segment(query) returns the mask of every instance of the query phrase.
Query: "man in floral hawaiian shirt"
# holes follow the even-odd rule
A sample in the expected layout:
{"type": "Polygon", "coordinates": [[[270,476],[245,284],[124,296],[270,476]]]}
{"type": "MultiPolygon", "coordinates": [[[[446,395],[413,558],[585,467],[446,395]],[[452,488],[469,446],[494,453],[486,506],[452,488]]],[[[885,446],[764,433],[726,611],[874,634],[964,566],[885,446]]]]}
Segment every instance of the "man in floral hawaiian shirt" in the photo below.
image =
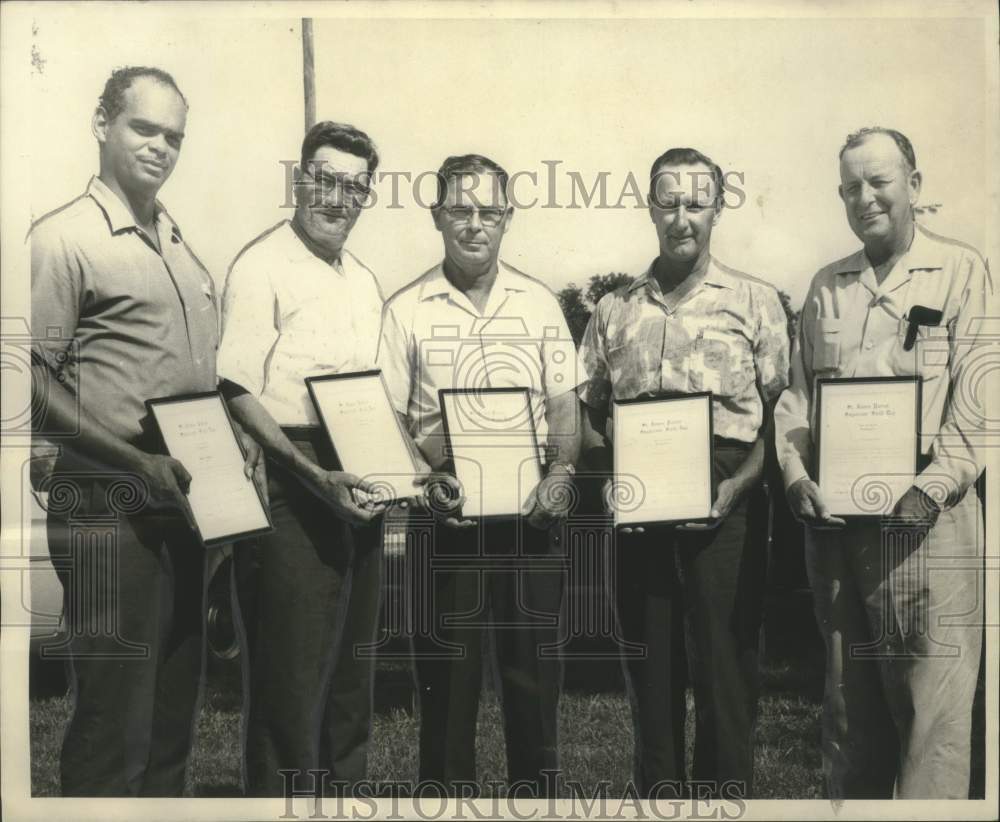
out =
{"type": "Polygon", "coordinates": [[[583,427],[585,453],[590,465],[610,470],[611,445],[606,423],[612,399],[711,391],[714,432],[713,524],[624,529],[618,543],[617,605],[624,640],[645,645],[645,657],[628,660],[625,668],[635,727],[635,779],[641,793],[656,797],[681,792],[684,778],[684,625],[698,714],[693,779],[707,784],[712,794],[750,796],[752,788],[753,744],[757,697],[757,654],[765,565],[764,542],[757,507],[747,503],[762,481],[765,430],[774,400],[787,384],[788,344],[785,316],[775,287],[715,261],[709,251],[712,232],[721,217],[723,182],[720,168],[701,152],[682,147],[665,152],[652,166],[649,210],[661,251],[643,276],[605,296],[598,305],[583,338],[579,358],[586,380],[578,390],[587,410],[583,427]]]}

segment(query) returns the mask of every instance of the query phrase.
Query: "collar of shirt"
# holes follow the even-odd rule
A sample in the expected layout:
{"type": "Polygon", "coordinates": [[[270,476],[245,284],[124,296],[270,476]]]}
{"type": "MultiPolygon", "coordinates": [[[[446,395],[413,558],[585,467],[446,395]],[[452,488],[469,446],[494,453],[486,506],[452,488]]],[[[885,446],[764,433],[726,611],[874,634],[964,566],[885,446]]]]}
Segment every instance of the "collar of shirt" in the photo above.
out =
{"type": "MultiPolygon", "coordinates": [[[[116,194],[95,175],[88,184],[87,193],[97,204],[104,214],[113,235],[127,230],[142,231],[129,210],[116,194]]],[[[167,229],[172,242],[182,242],[182,236],[179,228],[157,199],[154,205],[154,220],[160,233],[167,229]]]]}
{"type": "Polygon", "coordinates": [[[313,250],[303,239],[292,220],[285,220],[275,229],[281,238],[281,258],[293,264],[313,261],[324,266],[326,271],[331,271],[345,279],[360,278],[364,279],[371,278],[374,284],[380,299],[384,299],[378,280],[367,266],[345,246],[341,250],[340,257],[334,261],[324,257],[313,250]]]}
{"type": "Polygon", "coordinates": [[[296,222],[294,218],[287,222],[295,238],[299,241],[297,247],[289,248],[289,259],[293,262],[299,262],[303,261],[311,256],[319,259],[330,266],[339,273],[343,275],[343,260],[345,248],[336,256],[328,254],[306,234],[296,222]]]}
{"type": "Polygon", "coordinates": [[[478,317],[483,316],[491,316],[499,309],[509,292],[523,292],[527,290],[525,284],[520,281],[520,275],[505,263],[498,260],[498,271],[486,306],[481,315],[467,296],[451,283],[444,272],[443,263],[440,263],[430,271],[421,287],[419,299],[425,301],[444,296],[456,305],[478,317]]]}
{"type": "MultiPolygon", "coordinates": [[[[732,290],[734,286],[734,278],[723,270],[714,258],[710,257],[706,272],[701,282],[692,291],[685,295],[681,303],[686,302],[702,290],[703,286],[726,288],[732,290]]],[[[629,287],[629,293],[645,287],[649,297],[669,310],[676,310],[679,304],[672,309],[666,305],[660,285],[653,272],[656,264],[655,258],[644,274],[631,283],[629,287]]]]}
{"type": "Polygon", "coordinates": [[[874,268],[869,261],[863,248],[847,258],[835,269],[837,275],[859,274],[859,282],[867,288],[877,300],[883,295],[896,290],[909,282],[914,271],[943,269],[944,261],[940,246],[932,241],[919,223],[914,223],[914,236],[909,249],[897,262],[880,287],[875,278],[874,268]]]}

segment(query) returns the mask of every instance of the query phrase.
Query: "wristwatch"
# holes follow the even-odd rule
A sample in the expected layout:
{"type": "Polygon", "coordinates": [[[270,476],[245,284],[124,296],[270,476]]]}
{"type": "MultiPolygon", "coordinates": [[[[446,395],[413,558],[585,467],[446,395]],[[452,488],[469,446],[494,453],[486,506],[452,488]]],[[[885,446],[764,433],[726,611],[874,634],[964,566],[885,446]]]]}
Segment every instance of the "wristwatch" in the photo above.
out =
{"type": "Polygon", "coordinates": [[[557,460],[548,464],[548,471],[551,472],[556,466],[562,467],[571,476],[575,476],[576,472],[575,466],[570,462],[563,460],[557,460]]]}

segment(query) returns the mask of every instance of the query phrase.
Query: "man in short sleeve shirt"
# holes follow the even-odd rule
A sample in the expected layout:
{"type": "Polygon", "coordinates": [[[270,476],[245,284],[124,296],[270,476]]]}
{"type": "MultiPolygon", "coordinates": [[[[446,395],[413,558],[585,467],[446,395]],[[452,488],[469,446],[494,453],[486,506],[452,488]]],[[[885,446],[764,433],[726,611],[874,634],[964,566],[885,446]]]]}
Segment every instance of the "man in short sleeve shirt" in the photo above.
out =
{"type": "Polygon", "coordinates": [[[47,413],[40,429],[63,447],[54,470],[42,488],[49,491],[48,544],[64,588],[64,611],[69,637],[73,710],[61,751],[61,788],[66,796],[181,796],[193,733],[203,650],[202,580],[204,551],[191,527],[186,491],[191,478],[181,463],[165,455],[144,402],[151,399],[216,389],[217,312],[213,282],[156,196],[176,165],[185,131],[187,104],[170,75],[157,68],[127,67],[112,72],[92,120],[99,147],[100,171],[82,196],[40,220],[31,230],[34,384],[47,413]],[[105,551],[109,526],[115,539],[105,551]]]}
{"type": "Polygon", "coordinates": [[[349,125],[325,121],[316,124],[305,136],[296,177],[296,211],[291,221],[283,221],[248,244],[230,267],[223,299],[223,332],[217,365],[235,416],[261,444],[268,459],[269,496],[275,530],[271,535],[237,547],[234,555],[246,672],[244,762],[245,791],[249,796],[281,796],[312,788],[311,770],[324,771],[314,778],[349,785],[365,778],[372,711],[373,659],[357,648],[373,642],[377,627],[381,553],[381,523],[377,511],[358,504],[351,491],[366,484],[340,470],[310,400],[305,379],[311,376],[366,370],[374,366],[383,298],[374,276],[344,245],[369,195],[369,180],[379,161],[375,146],[365,133],[349,125]]]}
{"type": "MultiPolygon", "coordinates": [[[[439,193],[432,215],[444,241],[445,259],[387,301],[378,360],[396,409],[432,473],[430,483],[454,485],[453,464],[446,452],[439,389],[527,387],[538,443],[548,452],[544,480],[533,490],[524,515],[505,521],[473,521],[474,511],[440,510],[428,567],[413,582],[413,607],[431,623],[414,636],[415,665],[420,697],[420,777],[449,784],[476,779],[475,732],[481,680],[483,620],[492,633],[504,721],[509,780],[526,780],[540,796],[550,789],[543,771],[558,767],[556,730],[560,675],[558,659],[544,654],[544,645],[556,643],[563,573],[547,529],[567,513],[578,446],[574,345],[557,300],[545,285],[499,260],[500,242],[514,215],[506,197],[507,173],[493,161],[475,154],[448,158],[439,171],[439,193]]],[[[464,430],[460,423],[451,432],[461,442],[464,430]]],[[[476,400],[467,404],[472,427],[476,400]]]]}
{"type": "Polygon", "coordinates": [[[651,172],[650,213],[659,240],[660,254],[643,276],[605,296],[597,306],[584,335],[579,354],[581,375],[587,378],[578,391],[587,411],[583,426],[583,453],[590,467],[611,470],[610,401],[711,391],[715,453],[712,528],[700,530],[693,525],[624,529],[617,542],[618,588],[615,592],[624,640],[645,645],[645,657],[627,660],[625,669],[635,726],[635,778],[641,794],[665,797],[679,792],[684,778],[684,687],[683,622],[687,623],[687,651],[698,710],[693,779],[710,783],[715,794],[751,796],[757,691],[757,651],[765,567],[762,506],[748,503],[759,490],[763,465],[763,434],[773,402],[787,383],[788,347],[785,315],[774,287],[720,263],[710,253],[711,233],[722,212],[722,170],[701,152],[685,148],[669,150],[654,162],[651,172]]]}
{"type": "Polygon", "coordinates": [[[776,446],[791,511],[806,524],[806,558],[818,622],[828,648],[822,750],[828,789],[832,798],[966,798],[969,790],[971,710],[980,657],[982,622],[980,570],[984,547],[982,514],[974,485],[983,465],[977,389],[990,396],[975,366],[984,362],[987,342],[975,336],[982,317],[995,316],[988,270],[978,253],[963,244],[934,235],[913,220],[922,181],[910,140],[896,130],[872,127],[850,135],[840,155],[841,194],[849,224],[864,248],[818,271],[806,297],[793,358],[791,386],[782,396],[775,413],[776,446]],[[918,376],[922,384],[921,454],[913,483],[884,522],[846,521],[830,513],[814,480],[815,379],[822,377],[887,377],[918,376]]]}

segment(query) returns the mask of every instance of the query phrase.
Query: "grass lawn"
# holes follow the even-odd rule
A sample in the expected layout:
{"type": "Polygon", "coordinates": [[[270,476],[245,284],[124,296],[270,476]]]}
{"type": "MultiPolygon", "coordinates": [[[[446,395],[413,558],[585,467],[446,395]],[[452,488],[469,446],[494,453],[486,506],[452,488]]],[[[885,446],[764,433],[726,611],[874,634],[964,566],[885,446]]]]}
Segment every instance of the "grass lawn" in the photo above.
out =
{"type": "MultiPolygon", "coordinates": [[[[777,556],[771,573],[784,571],[779,589],[771,589],[765,613],[765,648],[762,656],[758,727],[755,754],[755,798],[788,799],[822,798],[824,789],[821,768],[820,729],[823,665],[822,648],[813,619],[809,593],[801,588],[804,577],[800,555],[777,556]]],[[[608,797],[621,796],[630,775],[633,746],[631,719],[619,666],[613,659],[596,662],[568,661],[566,667],[566,686],[561,700],[559,733],[563,782],[578,782],[589,796],[600,782],[609,782],[608,797]]],[[[240,686],[237,666],[210,671],[188,776],[187,796],[232,797],[240,795],[239,756],[240,686]]],[[[406,661],[380,662],[376,692],[376,717],[369,758],[369,777],[380,782],[416,780],[418,720],[409,710],[413,701],[406,661]]],[[[58,796],[58,751],[70,709],[66,695],[33,698],[30,708],[33,795],[58,796]]],[[[504,747],[498,703],[490,690],[484,690],[479,718],[477,757],[479,782],[505,781],[504,747]]],[[[985,752],[984,674],[981,670],[973,716],[972,797],[983,797],[985,752]]],[[[693,753],[694,705],[689,691],[686,735],[689,773],[693,753]]],[[[794,539],[781,537],[775,544],[794,544],[794,539]]]]}
{"type": "MultiPolygon", "coordinates": [[[[762,667],[762,691],[756,760],[757,797],[765,798],[815,798],[822,795],[819,742],[820,682],[816,668],[772,660],[762,667]]],[[[609,796],[620,796],[631,770],[632,732],[628,704],[621,687],[614,687],[614,678],[620,679],[614,663],[601,662],[601,692],[592,692],[573,683],[589,670],[566,671],[568,687],[561,700],[560,727],[561,754],[564,780],[577,780],[589,794],[602,779],[610,782],[609,796]]],[[[232,673],[209,676],[188,781],[189,796],[239,796],[239,718],[240,696],[238,679],[232,673]]],[[[400,707],[398,699],[395,707],[383,704],[376,718],[369,765],[371,778],[380,781],[416,779],[418,719],[400,707]]],[[[67,696],[33,700],[31,707],[33,793],[38,796],[58,795],[58,749],[70,708],[67,696]]],[[[477,761],[480,781],[505,779],[504,749],[499,707],[492,693],[486,690],[480,710],[477,761]]],[[[692,752],[694,710],[689,692],[688,735],[689,765],[692,752]]],[[[396,670],[397,680],[406,670],[396,670]]]]}
{"type": "MultiPolygon", "coordinates": [[[[767,612],[766,646],[762,657],[755,771],[755,798],[792,799],[823,798],[820,731],[823,662],[822,647],[808,608],[807,593],[773,598],[767,612]]],[[[632,727],[620,669],[616,659],[597,661],[568,661],[560,712],[560,751],[564,781],[578,782],[589,796],[601,781],[609,782],[608,797],[620,796],[631,775],[632,727]]],[[[240,687],[238,666],[210,670],[188,777],[188,796],[231,797],[240,795],[239,756],[240,687]]],[[[370,779],[383,782],[416,780],[418,720],[409,710],[413,706],[408,664],[404,659],[379,664],[376,692],[376,716],[369,760],[370,779]]],[[[30,709],[33,794],[37,796],[58,796],[58,752],[70,708],[66,695],[32,699],[30,709]]],[[[504,747],[498,703],[491,691],[485,689],[479,718],[477,762],[480,782],[505,779],[504,747]]],[[[981,670],[974,710],[972,797],[983,797],[985,753],[984,677],[981,670]]],[[[693,753],[694,705],[689,691],[687,730],[689,773],[693,753]]]]}

